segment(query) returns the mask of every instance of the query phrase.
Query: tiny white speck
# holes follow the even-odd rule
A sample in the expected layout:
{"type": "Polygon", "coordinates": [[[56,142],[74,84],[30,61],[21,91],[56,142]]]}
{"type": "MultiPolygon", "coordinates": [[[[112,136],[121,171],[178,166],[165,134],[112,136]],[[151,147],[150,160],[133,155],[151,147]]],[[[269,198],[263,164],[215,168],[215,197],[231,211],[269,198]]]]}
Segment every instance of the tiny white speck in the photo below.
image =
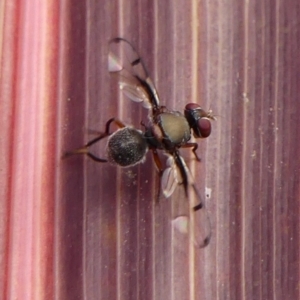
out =
{"type": "Polygon", "coordinates": [[[205,195],[207,199],[210,199],[211,197],[212,189],[207,187],[205,187],[205,195]]]}

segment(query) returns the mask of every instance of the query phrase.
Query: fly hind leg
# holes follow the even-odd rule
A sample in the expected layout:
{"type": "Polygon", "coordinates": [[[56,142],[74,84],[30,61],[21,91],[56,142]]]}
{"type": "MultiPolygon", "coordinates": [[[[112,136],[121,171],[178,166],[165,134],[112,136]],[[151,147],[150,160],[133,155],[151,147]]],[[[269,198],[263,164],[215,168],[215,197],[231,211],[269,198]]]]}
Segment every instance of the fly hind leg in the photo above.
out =
{"type": "Polygon", "coordinates": [[[90,152],[89,151],[89,147],[101,140],[111,135],[110,128],[111,124],[113,123],[119,128],[124,128],[125,124],[119,120],[114,118],[112,118],[107,121],[105,128],[105,131],[102,133],[97,137],[88,142],[87,144],[80,148],[67,152],[63,155],[63,158],[65,158],[73,155],[80,154],[86,155],[96,162],[102,162],[100,163],[107,162],[107,160],[106,159],[100,158],[90,152]]]}

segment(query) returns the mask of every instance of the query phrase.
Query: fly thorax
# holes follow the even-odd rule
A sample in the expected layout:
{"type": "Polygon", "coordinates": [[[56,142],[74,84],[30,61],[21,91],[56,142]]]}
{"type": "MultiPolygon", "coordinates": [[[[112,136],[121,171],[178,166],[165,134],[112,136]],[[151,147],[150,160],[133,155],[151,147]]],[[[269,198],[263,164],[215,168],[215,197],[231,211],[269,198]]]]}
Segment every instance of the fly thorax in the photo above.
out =
{"type": "Polygon", "coordinates": [[[168,141],[167,144],[172,143],[170,144],[179,145],[184,144],[188,142],[191,138],[190,129],[189,125],[185,117],[181,114],[176,112],[176,114],[174,113],[163,113],[158,116],[159,120],[159,124],[163,135],[166,140],[168,141]]]}

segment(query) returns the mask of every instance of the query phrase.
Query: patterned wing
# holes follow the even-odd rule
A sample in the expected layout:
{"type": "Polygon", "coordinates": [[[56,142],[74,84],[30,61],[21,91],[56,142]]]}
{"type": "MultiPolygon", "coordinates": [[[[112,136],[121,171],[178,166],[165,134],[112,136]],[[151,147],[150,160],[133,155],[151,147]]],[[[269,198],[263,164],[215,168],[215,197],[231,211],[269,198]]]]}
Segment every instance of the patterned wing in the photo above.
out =
{"type": "Polygon", "coordinates": [[[120,88],[127,97],[133,101],[142,103],[142,105],[148,109],[150,109],[154,112],[159,106],[159,98],[155,86],[150,78],[141,58],[132,45],[126,40],[122,38],[115,38],[110,41],[109,45],[108,66],[108,71],[119,76],[119,84],[120,88]]]}
{"type": "Polygon", "coordinates": [[[203,248],[209,244],[211,237],[211,225],[204,202],[195,184],[192,176],[184,160],[178,150],[174,155],[169,157],[167,162],[168,166],[164,171],[161,180],[161,188],[163,195],[167,198],[172,197],[173,204],[172,209],[173,213],[172,214],[172,223],[177,231],[183,234],[189,234],[191,240],[197,248],[203,248]]]}

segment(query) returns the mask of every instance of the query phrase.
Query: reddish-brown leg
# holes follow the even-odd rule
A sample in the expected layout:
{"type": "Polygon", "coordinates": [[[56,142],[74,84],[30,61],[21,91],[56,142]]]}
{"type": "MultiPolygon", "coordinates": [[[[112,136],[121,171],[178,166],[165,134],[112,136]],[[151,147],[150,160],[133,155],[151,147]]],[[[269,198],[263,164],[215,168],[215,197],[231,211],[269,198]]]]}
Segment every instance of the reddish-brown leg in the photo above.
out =
{"type": "Polygon", "coordinates": [[[158,181],[157,186],[158,184],[158,189],[156,197],[156,205],[157,203],[158,205],[161,192],[161,179],[163,172],[163,168],[162,163],[156,149],[151,149],[152,151],[153,158],[157,169],[158,171],[158,181]]]}
{"type": "Polygon", "coordinates": [[[106,137],[107,137],[112,134],[110,132],[110,127],[113,122],[117,127],[122,128],[124,128],[126,125],[118,119],[112,118],[111,119],[107,121],[105,128],[105,132],[100,134],[99,136],[95,138],[88,142],[85,146],[80,148],[73,151],[67,152],[64,154],[63,158],[73,155],[78,154],[84,154],[88,156],[93,160],[97,162],[107,162],[107,160],[98,157],[88,151],[88,148],[92,145],[106,137]]]}
{"type": "Polygon", "coordinates": [[[180,147],[183,148],[192,148],[192,150],[195,156],[197,161],[201,161],[201,160],[200,156],[199,158],[196,152],[197,148],[198,148],[198,144],[196,143],[187,143],[184,145],[180,147]]]}
{"type": "Polygon", "coordinates": [[[161,176],[163,172],[162,162],[161,161],[156,149],[151,149],[152,151],[153,158],[156,166],[159,173],[159,176],[161,176]]]}

